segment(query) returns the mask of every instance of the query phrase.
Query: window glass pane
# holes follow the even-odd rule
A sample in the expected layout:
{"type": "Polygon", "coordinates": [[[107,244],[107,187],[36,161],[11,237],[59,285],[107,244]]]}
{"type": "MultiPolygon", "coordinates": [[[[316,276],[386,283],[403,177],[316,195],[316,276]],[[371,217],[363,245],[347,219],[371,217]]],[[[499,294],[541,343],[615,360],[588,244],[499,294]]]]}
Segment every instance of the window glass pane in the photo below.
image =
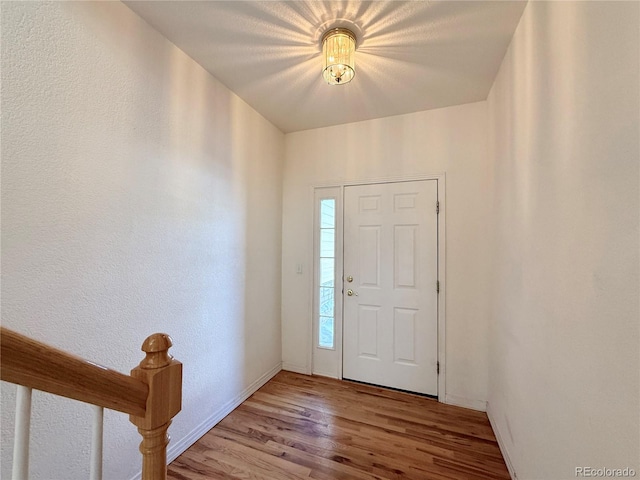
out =
{"type": "Polygon", "coordinates": [[[319,346],[326,348],[333,348],[334,344],[334,321],[333,317],[325,317],[321,316],[319,320],[319,346]]]}
{"type": "Polygon", "coordinates": [[[317,225],[319,237],[318,258],[317,258],[319,269],[317,292],[318,298],[318,309],[316,313],[318,321],[318,347],[333,349],[335,341],[334,323],[335,301],[335,271],[336,227],[336,198],[319,199],[319,225],[317,225]]]}
{"type": "Polygon", "coordinates": [[[321,316],[333,316],[334,312],[334,288],[320,287],[319,307],[319,311],[321,316]]]}
{"type": "Polygon", "coordinates": [[[320,276],[319,274],[320,282],[320,286],[329,287],[334,287],[334,275],[335,277],[334,268],[334,261],[333,257],[328,259],[320,259],[320,276]]]}
{"type": "Polygon", "coordinates": [[[320,248],[320,257],[335,257],[335,229],[321,229],[320,248]]]}
{"type": "Polygon", "coordinates": [[[324,199],[320,201],[320,228],[331,228],[335,227],[335,199],[324,199]]]}

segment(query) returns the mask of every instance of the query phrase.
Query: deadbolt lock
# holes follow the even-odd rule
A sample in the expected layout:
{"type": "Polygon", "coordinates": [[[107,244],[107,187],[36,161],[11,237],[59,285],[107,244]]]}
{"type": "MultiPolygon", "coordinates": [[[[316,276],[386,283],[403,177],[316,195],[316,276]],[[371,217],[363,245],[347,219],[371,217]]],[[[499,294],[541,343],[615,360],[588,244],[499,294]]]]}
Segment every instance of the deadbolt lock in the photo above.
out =
{"type": "Polygon", "coordinates": [[[349,283],[353,282],[353,278],[352,276],[348,276],[346,279],[349,283]]]}

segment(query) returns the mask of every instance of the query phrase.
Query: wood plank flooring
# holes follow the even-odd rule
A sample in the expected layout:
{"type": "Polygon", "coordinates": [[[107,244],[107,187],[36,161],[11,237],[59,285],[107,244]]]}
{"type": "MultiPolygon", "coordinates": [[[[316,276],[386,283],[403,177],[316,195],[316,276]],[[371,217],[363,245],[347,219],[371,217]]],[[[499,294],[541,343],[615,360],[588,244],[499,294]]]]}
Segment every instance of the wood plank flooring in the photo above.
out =
{"type": "Polygon", "coordinates": [[[167,478],[175,480],[224,479],[312,479],[329,480],[366,479],[509,479],[509,475],[485,413],[442,404],[427,398],[354,383],[282,371],[204,436],[169,466],[167,478]]]}

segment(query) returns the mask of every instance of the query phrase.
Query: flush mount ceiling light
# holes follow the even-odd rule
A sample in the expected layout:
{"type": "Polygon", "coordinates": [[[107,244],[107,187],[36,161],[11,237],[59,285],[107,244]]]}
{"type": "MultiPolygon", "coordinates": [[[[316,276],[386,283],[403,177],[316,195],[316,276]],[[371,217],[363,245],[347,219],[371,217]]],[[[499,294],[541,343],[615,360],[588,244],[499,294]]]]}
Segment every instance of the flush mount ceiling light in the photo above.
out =
{"type": "Polygon", "coordinates": [[[351,81],[355,75],[355,59],[356,37],[350,30],[343,28],[335,28],[327,31],[322,38],[323,64],[323,78],[331,85],[338,85],[345,84],[351,81]]]}

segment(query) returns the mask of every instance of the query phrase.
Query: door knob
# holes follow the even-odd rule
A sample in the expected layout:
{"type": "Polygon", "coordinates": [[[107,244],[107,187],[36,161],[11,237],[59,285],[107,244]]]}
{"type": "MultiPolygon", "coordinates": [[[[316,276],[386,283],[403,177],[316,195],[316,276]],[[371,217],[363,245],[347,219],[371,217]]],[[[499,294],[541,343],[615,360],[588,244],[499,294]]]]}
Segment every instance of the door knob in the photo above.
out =
{"type": "Polygon", "coordinates": [[[348,289],[347,291],[347,295],[350,296],[358,296],[358,293],[353,291],[352,289],[348,289]]]}

